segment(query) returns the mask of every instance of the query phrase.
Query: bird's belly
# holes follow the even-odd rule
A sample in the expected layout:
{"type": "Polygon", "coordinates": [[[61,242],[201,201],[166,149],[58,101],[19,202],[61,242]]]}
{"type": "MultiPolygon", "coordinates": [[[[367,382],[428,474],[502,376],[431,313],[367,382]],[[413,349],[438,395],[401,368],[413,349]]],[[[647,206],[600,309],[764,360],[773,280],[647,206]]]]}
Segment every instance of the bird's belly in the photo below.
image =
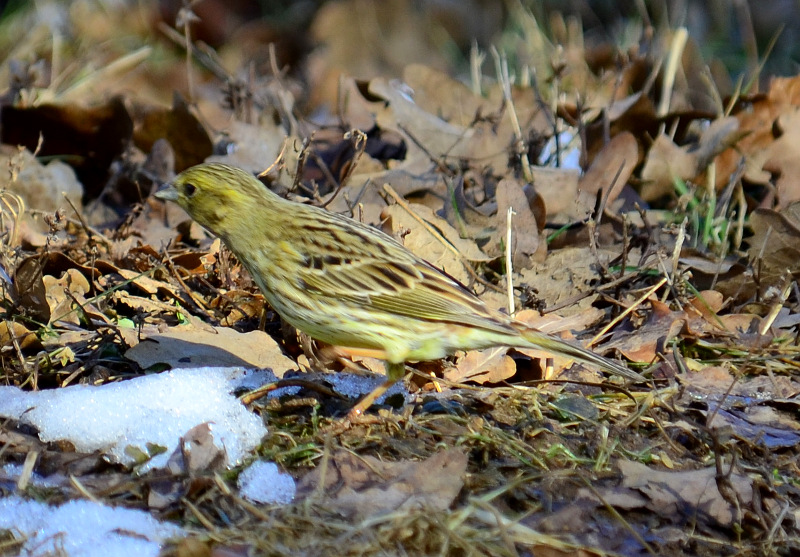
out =
{"type": "Polygon", "coordinates": [[[323,311],[293,311],[297,306],[290,309],[272,306],[290,324],[315,339],[335,346],[376,350],[382,352],[385,359],[393,363],[408,361],[421,361],[442,358],[452,353],[452,344],[444,333],[443,324],[427,322],[372,312],[351,306],[333,312],[330,306],[323,311]]]}
{"type": "Polygon", "coordinates": [[[477,327],[449,322],[421,319],[380,311],[346,300],[316,298],[286,289],[278,296],[274,289],[261,288],[271,306],[288,323],[317,340],[333,345],[348,348],[375,350],[384,354],[383,358],[391,363],[432,360],[444,357],[459,349],[483,348],[500,344],[497,337],[503,336],[477,327]]]}

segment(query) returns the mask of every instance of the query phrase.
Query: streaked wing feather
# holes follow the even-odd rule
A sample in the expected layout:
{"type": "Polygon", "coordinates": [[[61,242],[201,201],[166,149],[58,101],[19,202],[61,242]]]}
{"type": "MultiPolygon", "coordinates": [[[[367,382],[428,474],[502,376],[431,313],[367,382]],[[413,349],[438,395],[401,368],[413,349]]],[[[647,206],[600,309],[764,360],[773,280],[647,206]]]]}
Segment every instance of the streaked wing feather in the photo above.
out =
{"type": "Polygon", "coordinates": [[[457,282],[420,259],[399,264],[394,260],[389,262],[374,258],[368,262],[362,259],[340,264],[329,263],[302,270],[300,278],[307,287],[321,297],[345,300],[402,317],[471,325],[503,333],[513,333],[513,328],[507,323],[494,317],[484,304],[457,282]]]}
{"type": "Polygon", "coordinates": [[[306,288],[314,290],[320,297],[344,300],[402,317],[471,325],[502,333],[514,333],[513,327],[504,320],[496,318],[486,306],[457,281],[410,252],[393,238],[376,229],[332,213],[315,214],[313,219],[301,219],[305,234],[312,233],[304,255],[306,264],[298,274],[306,288]],[[335,228],[330,223],[320,222],[322,218],[335,222],[335,228]]]}

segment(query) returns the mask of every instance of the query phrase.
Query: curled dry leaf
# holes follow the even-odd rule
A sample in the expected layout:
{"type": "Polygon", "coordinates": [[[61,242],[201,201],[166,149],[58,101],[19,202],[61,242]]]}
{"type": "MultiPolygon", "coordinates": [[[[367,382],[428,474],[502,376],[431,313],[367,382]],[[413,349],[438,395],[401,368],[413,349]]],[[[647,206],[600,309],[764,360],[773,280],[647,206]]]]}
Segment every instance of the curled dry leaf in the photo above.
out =
{"type": "Polygon", "coordinates": [[[675,190],[674,182],[676,178],[686,180],[695,176],[699,169],[699,163],[696,155],[690,151],[689,147],[680,147],[664,134],[660,134],[655,140],[648,153],[646,162],[642,171],[642,178],[644,182],[640,194],[645,201],[652,202],[663,196],[673,194],[675,190]]]}
{"type": "MultiPolygon", "coordinates": [[[[766,289],[781,285],[787,271],[796,277],[800,272],[800,221],[796,213],[800,203],[788,206],[785,210],[780,212],[769,209],[757,209],[750,215],[750,224],[754,235],[749,240],[750,248],[748,254],[751,260],[758,264],[760,293],[764,297],[766,289]]],[[[748,290],[753,291],[754,284],[748,290]]]]}
{"type": "MultiPolygon", "coordinates": [[[[696,145],[677,146],[671,138],[664,134],[658,136],[649,150],[641,176],[644,181],[640,194],[645,201],[652,202],[663,196],[672,194],[675,190],[674,182],[677,178],[685,182],[698,176],[718,154],[741,137],[738,121],[734,118],[716,118],[703,132],[696,145]]],[[[724,187],[726,182],[718,179],[716,183],[718,188],[724,187]]]]}
{"type": "Polygon", "coordinates": [[[800,104],[800,76],[782,78],[773,78],[770,83],[769,90],[765,96],[760,96],[747,103],[742,103],[741,109],[733,115],[738,121],[740,138],[734,147],[726,150],[719,155],[716,160],[717,183],[723,186],[736,171],[743,156],[745,164],[744,178],[749,182],[772,187],[772,182],[775,177],[779,185],[780,204],[784,206],[796,199],[795,174],[791,174],[796,163],[796,139],[792,139],[796,133],[796,113],[800,104]]]}
{"type": "Polygon", "coordinates": [[[768,172],[775,182],[778,205],[783,207],[800,200],[800,156],[798,156],[798,145],[800,145],[800,107],[793,107],[779,117],[774,127],[777,136],[775,140],[770,143],[766,151],[763,166],[764,171],[768,172]]]}
{"type": "MultiPolygon", "coordinates": [[[[47,299],[50,289],[44,280],[43,271],[44,258],[37,256],[31,256],[20,262],[14,273],[14,279],[11,285],[11,293],[15,303],[24,313],[41,322],[45,323],[49,322],[52,312],[52,300],[47,299]]],[[[47,279],[53,279],[49,275],[47,279]]]]}
{"type": "Polygon", "coordinates": [[[0,346],[10,348],[14,348],[14,338],[19,344],[20,348],[24,351],[37,351],[43,348],[42,343],[35,334],[22,324],[17,322],[4,320],[0,322],[0,346]]]}
{"type": "Polygon", "coordinates": [[[513,267],[517,269],[526,269],[538,262],[544,261],[547,251],[547,244],[538,236],[544,225],[544,208],[540,199],[536,196],[532,207],[529,200],[518,181],[506,178],[500,181],[497,185],[496,195],[497,201],[497,212],[494,220],[495,230],[490,246],[492,250],[489,255],[503,256],[503,247],[507,241],[507,213],[510,208],[515,212],[511,218],[511,248],[513,267]],[[538,204],[539,212],[534,212],[538,204]]]}
{"type": "Polygon", "coordinates": [[[583,212],[580,218],[584,217],[593,210],[597,193],[601,191],[606,195],[609,204],[615,200],[627,183],[639,161],[639,150],[638,143],[631,132],[622,132],[611,139],[596,156],[579,182],[579,189],[580,193],[578,205],[583,212]]]}
{"type": "MultiPolygon", "coordinates": [[[[49,275],[44,276],[44,282],[47,292],[47,298],[51,308],[52,319],[78,325],[81,321],[83,310],[90,310],[89,305],[83,296],[90,291],[89,283],[83,274],[74,268],[68,270],[58,279],[49,275]],[[80,304],[83,308],[77,308],[75,303],[80,304]]],[[[94,314],[99,314],[95,309],[94,314]]]]}
{"type": "Polygon", "coordinates": [[[211,423],[201,423],[191,428],[182,438],[167,464],[168,469],[174,474],[182,473],[193,477],[223,469],[225,468],[227,457],[224,447],[218,447],[214,440],[214,435],[211,423]]]}
{"type": "Polygon", "coordinates": [[[581,218],[586,217],[582,206],[577,202],[579,188],[580,172],[574,169],[541,167],[535,166],[532,170],[534,187],[536,192],[543,200],[548,219],[553,219],[557,222],[561,222],[566,219],[581,218]]]}
{"type": "Polygon", "coordinates": [[[634,361],[652,362],[656,360],[658,354],[668,353],[668,342],[679,333],[686,323],[686,315],[682,312],[672,312],[667,305],[655,300],[649,300],[653,310],[646,323],[636,330],[624,332],[619,331],[614,334],[611,340],[602,347],[606,349],[617,349],[625,356],[634,361]]]}

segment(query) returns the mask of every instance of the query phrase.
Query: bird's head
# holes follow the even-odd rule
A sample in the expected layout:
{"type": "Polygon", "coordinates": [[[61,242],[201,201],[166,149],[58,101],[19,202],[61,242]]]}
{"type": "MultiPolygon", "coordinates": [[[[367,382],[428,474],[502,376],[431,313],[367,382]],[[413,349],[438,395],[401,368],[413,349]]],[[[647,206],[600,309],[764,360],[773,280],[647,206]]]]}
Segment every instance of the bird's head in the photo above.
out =
{"type": "Polygon", "coordinates": [[[173,180],[155,193],[156,198],[175,202],[187,212],[193,219],[216,234],[222,236],[230,232],[229,228],[240,223],[248,214],[252,214],[253,206],[262,204],[262,200],[269,190],[251,174],[241,169],[227,165],[215,163],[207,163],[194,166],[182,172],[173,180]]]}

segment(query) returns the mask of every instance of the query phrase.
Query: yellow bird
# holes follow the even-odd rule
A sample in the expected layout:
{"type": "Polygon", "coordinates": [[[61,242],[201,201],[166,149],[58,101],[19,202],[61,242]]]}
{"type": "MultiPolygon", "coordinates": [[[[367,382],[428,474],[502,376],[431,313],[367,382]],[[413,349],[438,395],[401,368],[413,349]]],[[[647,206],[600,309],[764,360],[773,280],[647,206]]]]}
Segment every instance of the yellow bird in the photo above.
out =
{"type": "Polygon", "coordinates": [[[636,381],[644,380],[638,373],[574,344],[538,331],[490,308],[457,281],[408,250],[392,237],[374,228],[320,208],[279,198],[249,172],[228,165],[212,163],[197,165],[181,173],[173,181],[155,194],[158,198],[175,202],[200,224],[221,238],[252,276],[271,307],[288,323],[316,339],[358,354],[378,357],[386,361],[387,381],[360,401],[351,412],[351,417],[358,416],[405,373],[404,362],[440,359],[458,350],[481,349],[496,346],[534,348],[593,364],[608,372],[636,381]]]}

